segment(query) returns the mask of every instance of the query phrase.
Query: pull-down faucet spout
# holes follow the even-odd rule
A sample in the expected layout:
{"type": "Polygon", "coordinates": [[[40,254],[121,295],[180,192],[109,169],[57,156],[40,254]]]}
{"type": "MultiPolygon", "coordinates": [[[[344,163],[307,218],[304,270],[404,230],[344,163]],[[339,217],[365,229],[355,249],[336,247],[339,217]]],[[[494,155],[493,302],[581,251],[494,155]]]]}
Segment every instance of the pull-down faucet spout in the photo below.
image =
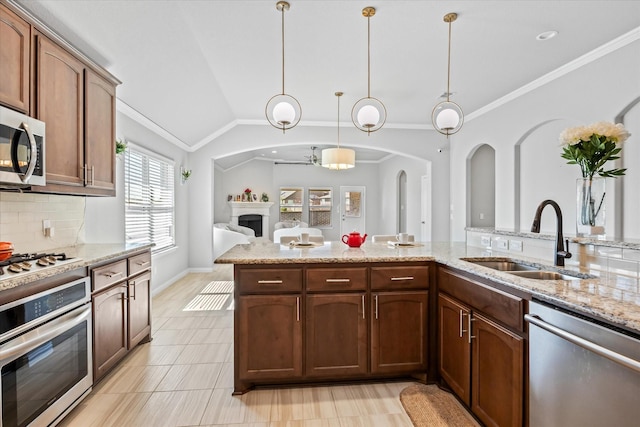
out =
{"type": "Polygon", "coordinates": [[[540,224],[542,212],[547,205],[551,205],[554,209],[556,214],[557,222],[556,238],[555,263],[556,266],[564,266],[564,258],[571,258],[572,254],[568,250],[569,247],[568,240],[566,240],[566,250],[565,248],[562,227],[562,214],[559,206],[554,200],[544,200],[537,208],[531,228],[531,232],[538,233],[540,232],[540,224]]]}

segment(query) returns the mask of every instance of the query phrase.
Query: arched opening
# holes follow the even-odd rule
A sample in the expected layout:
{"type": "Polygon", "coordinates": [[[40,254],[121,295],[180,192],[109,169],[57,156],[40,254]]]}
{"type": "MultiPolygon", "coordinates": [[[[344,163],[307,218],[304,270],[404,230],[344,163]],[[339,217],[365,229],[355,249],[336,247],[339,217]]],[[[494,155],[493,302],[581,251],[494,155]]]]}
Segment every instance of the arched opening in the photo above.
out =
{"type": "Polygon", "coordinates": [[[407,175],[405,171],[401,170],[398,175],[397,180],[397,212],[396,217],[397,219],[396,232],[406,232],[407,230],[407,175]]]}
{"type": "Polygon", "coordinates": [[[486,143],[477,147],[473,152],[467,162],[468,173],[467,192],[468,200],[467,225],[473,227],[495,227],[495,150],[486,143]]]}

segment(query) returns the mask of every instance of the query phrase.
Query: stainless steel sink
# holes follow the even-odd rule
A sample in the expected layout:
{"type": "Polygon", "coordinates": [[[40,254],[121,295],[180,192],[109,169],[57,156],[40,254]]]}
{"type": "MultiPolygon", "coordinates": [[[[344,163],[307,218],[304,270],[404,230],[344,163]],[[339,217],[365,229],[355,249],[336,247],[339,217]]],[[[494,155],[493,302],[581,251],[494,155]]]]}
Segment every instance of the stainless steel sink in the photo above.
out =
{"type": "Polygon", "coordinates": [[[539,270],[537,267],[530,265],[512,261],[468,261],[475,264],[487,267],[495,270],[512,272],[510,271],[532,271],[539,270]]]}
{"type": "Polygon", "coordinates": [[[517,276],[531,279],[544,280],[579,280],[582,278],[571,275],[557,272],[549,271],[533,270],[535,271],[509,271],[510,274],[517,276]]]}

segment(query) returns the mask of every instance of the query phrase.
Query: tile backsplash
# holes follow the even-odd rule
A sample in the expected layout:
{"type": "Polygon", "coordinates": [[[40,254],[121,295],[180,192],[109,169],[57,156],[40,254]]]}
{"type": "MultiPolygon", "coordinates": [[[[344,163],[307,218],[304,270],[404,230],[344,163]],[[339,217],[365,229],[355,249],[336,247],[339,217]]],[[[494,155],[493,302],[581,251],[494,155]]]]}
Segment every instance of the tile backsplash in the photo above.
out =
{"type": "Polygon", "coordinates": [[[0,241],[8,241],[13,243],[15,252],[32,252],[41,251],[83,243],[85,239],[84,221],[86,199],[82,197],[25,193],[0,192],[0,241]],[[46,237],[43,232],[43,220],[49,220],[54,234],[50,237],[46,237]]]}

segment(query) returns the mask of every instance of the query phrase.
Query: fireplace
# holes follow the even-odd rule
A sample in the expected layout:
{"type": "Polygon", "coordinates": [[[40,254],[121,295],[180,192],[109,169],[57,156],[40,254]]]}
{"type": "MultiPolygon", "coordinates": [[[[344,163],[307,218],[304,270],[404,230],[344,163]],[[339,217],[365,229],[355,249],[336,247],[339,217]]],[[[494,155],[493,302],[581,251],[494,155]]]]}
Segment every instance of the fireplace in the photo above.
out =
{"type": "Polygon", "coordinates": [[[262,215],[252,214],[247,214],[238,216],[238,225],[243,226],[253,229],[256,237],[262,237],[262,215]]]}
{"type": "Polygon", "coordinates": [[[244,225],[256,230],[256,236],[264,236],[268,238],[270,235],[269,225],[270,209],[274,203],[272,202],[239,202],[232,201],[228,202],[231,212],[230,223],[236,225],[244,225]],[[246,225],[240,222],[241,217],[245,221],[245,216],[254,217],[259,217],[248,219],[253,222],[259,219],[260,223],[260,234],[258,234],[258,230],[251,225],[246,225]]]}

